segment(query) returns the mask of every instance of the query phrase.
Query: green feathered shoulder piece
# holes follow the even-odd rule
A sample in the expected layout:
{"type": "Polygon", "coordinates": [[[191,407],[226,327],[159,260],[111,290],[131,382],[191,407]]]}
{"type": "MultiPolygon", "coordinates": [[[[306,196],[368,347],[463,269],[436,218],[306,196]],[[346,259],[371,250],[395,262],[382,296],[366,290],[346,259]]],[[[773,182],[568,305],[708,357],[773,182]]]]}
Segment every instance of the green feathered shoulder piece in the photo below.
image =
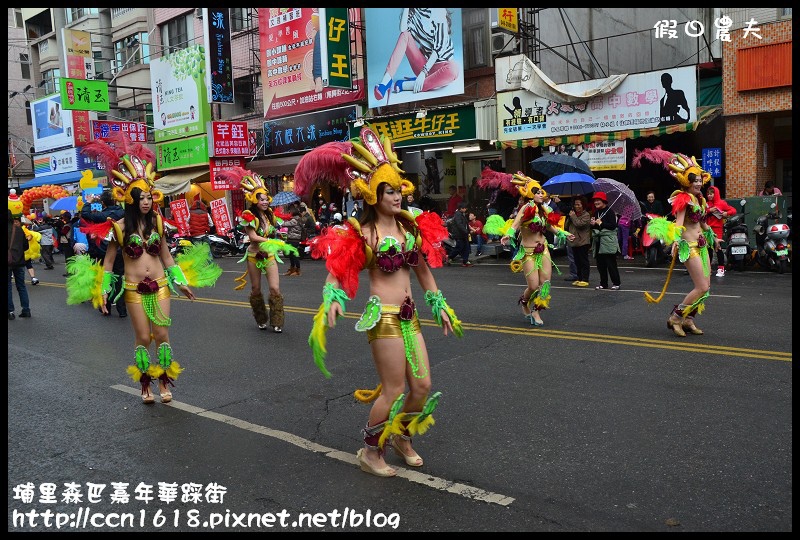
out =
{"type": "Polygon", "coordinates": [[[182,270],[189,286],[198,288],[209,287],[213,286],[222,273],[221,267],[214,262],[210,250],[209,244],[202,242],[186,248],[184,252],[175,258],[175,262],[182,270]]]}
{"type": "Polygon", "coordinates": [[[670,245],[679,240],[684,229],[684,228],[675,224],[675,222],[671,221],[664,217],[650,219],[646,227],[647,233],[652,237],[661,241],[666,245],[670,245]]]}
{"type": "Polygon", "coordinates": [[[500,214],[493,214],[487,218],[483,231],[488,235],[505,236],[513,223],[512,219],[505,220],[500,214]]]}

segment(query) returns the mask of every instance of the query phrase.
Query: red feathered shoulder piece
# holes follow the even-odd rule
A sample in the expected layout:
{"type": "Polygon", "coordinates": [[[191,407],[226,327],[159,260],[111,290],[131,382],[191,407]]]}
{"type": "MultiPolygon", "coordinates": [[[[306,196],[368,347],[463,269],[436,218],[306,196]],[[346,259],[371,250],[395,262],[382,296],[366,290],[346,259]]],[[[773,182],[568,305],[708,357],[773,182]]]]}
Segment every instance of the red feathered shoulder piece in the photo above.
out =
{"type": "Polygon", "coordinates": [[[524,223],[529,221],[535,217],[537,213],[537,209],[535,205],[526,204],[524,208],[523,213],[522,222],[524,223]]]}
{"type": "Polygon", "coordinates": [[[313,240],[311,247],[311,256],[316,259],[325,258],[327,269],[338,281],[342,289],[350,299],[355,298],[358,288],[358,274],[365,266],[366,261],[365,242],[363,236],[349,223],[339,226],[332,226],[327,228],[313,240]]]}
{"type": "Polygon", "coordinates": [[[549,224],[554,226],[558,226],[562,216],[559,212],[553,211],[547,214],[547,220],[549,224]]]}
{"type": "Polygon", "coordinates": [[[443,226],[441,218],[438,214],[430,211],[426,211],[416,216],[415,220],[422,240],[422,244],[420,248],[426,259],[429,266],[433,268],[437,268],[442,267],[446,252],[441,242],[449,236],[447,229],[443,226]]]}
{"type": "Polygon", "coordinates": [[[680,191],[672,197],[672,214],[676,216],[683,210],[687,208],[692,202],[692,198],[690,194],[683,191],[680,191]]]}
{"type": "Polygon", "coordinates": [[[109,218],[107,221],[99,223],[91,223],[82,218],[81,217],[79,228],[89,239],[93,240],[98,247],[100,246],[101,242],[105,239],[112,227],[114,221],[109,218]]]}

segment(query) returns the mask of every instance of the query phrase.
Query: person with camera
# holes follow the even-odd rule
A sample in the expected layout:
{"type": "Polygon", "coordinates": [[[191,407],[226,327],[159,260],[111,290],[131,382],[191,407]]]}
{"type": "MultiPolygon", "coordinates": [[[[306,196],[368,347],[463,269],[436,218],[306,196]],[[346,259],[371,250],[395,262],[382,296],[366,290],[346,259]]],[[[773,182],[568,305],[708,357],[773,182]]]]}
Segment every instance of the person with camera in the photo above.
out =
{"type": "Polygon", "coordinates": [[[30,229],[41,234],[41,238],[40,242],[42,259],[45,264],[45,269],[50,270],[54,269],[54,261],[53,257],[54,243],[54,232],[52,221],[50,221],[49,215],[45,214],[36,218],[30,229]]]}

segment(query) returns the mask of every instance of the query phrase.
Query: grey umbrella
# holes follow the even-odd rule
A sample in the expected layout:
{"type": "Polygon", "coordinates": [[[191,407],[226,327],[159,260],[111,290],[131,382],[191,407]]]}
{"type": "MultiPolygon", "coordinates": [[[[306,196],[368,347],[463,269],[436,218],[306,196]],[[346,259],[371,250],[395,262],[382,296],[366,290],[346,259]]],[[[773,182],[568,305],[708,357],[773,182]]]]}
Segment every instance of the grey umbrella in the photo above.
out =
{"type": "Polygon", "coordinates": [[[284,191],[276,193],[270,204],[271,207],[282,206],[290,204],[299,201],[300,199],[298,195],[291,191],[284,191]]]}
{"type": "Polygon", "coordinates": [[[608,208],[612,211],[622,216],[626,216],[632,221],[642,218],[641,208],[636,196],[628,186],[610,178],[597,178],[593,184],[592,184],[596,192],[601,191],[607,194],[608,208]]]}

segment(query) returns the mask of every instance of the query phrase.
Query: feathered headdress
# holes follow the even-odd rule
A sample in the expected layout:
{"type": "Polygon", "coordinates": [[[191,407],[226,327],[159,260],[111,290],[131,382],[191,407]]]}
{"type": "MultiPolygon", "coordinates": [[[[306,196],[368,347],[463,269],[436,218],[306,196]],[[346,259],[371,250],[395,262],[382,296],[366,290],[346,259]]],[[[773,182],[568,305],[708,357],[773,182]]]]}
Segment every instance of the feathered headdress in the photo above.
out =
{"type": "Polygon", "coordinates": [[[537,191],[541,190],[545,199],[548,196],[546,192],[539,183],[539,182],[525,175],[518,171],[517,173],[513,174],[513,179],[510,181],[517,186],[519,193],[523,198],[532,199],[537,191]]]}
{"type": "Polygon", "coordinates": [[[234,167],[234,168],[222,171],[217,174],[218,178],[230,184],[236,184],[240,185],[245,197],[250,203],[255,204],[258,202],[258,195],[262,193],[267,196],[268,202],[272,203],[272,198],[260,174],[247,170],[241,167],[234,167]]]}
{"type": "Polygon", "coordinates": [[[363,198],[366,204],[373,205],[377,204],[377,189],[380,184],[385,182],[405,196],[414,193],[414,185],[400,175],[404,173],[399,167],[400,161],[392,147],[391,139],[387,136],[380,138],[371,127],[363,126],[359,137],[347,142],[337,142],[327,143],[309,152],[301,158],[295,169],[295,193],[302,197],[311,191],[316,182],[325,181],[336,184],[340,189],[349,188],[354,198],[363,198]]]}
{"type": "Polygon", "coordinates": [[[711,174],[703,170],[697,162],[695,157],[690,157],[681,153],[673,153],[662,149],[660,145],[652,149],[636,150],[632,162],[633,167],[641,167],[641,160],[646,159],[654,163],[663,165],[682,187],[686,188],[690,187],[691,183],[688,177],[690,173],[693,173],[702,179],[703,184],[708,183],[711,178],[711,174]]]}
{"type": "Polygon", "coordinates": [[[162,191],[154,189],[156,174],[154,169],[155,163],[155,156],[153,152],[140,143],[135,143],[128,137],[116,133],[104,139],[98,139],[91,141],[83,147],[82,152],[100,163],[107,172],[109,181],[112,186],[112,196],[119,202],[134,203],[130,191],[136,187],[152,194],[154,203],[161,203],[164,198],[162,191]]]}

